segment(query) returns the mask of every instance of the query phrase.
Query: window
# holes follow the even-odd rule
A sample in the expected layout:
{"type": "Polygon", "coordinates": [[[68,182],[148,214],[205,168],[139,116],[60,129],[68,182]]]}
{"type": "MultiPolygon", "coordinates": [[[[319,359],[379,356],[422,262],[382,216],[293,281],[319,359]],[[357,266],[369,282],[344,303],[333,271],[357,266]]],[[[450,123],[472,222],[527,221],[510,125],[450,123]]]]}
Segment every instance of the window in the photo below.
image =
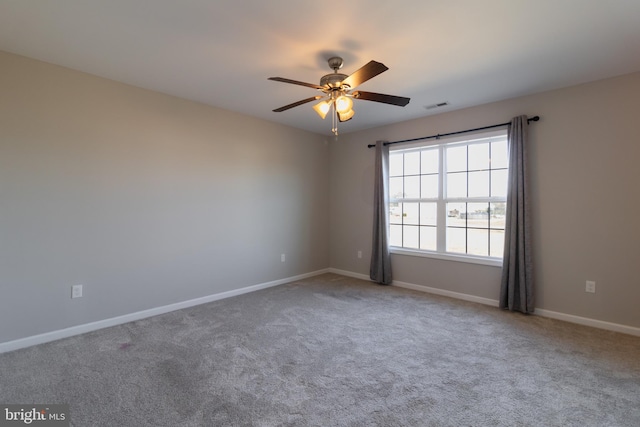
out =
{"type": "Polygon", "coordinates": [[[394,253],[408,252],[427,256],[465,258],[472,261],[498,265],[503,255],[508,166],[506,130],[464,139],[450,140],[443,143],[391,147],[389,163],[389,184],[390,244],[394,253]]]}

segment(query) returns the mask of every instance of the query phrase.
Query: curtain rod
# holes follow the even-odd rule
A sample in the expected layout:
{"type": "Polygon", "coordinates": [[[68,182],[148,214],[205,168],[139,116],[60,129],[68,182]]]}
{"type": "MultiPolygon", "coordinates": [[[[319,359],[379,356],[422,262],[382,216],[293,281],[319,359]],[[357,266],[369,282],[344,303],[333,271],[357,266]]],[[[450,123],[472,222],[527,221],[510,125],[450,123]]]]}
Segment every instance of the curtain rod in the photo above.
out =
{"type": "MultiPolygon", "coordinates": [[[[386,146],[400,143],[404,143],[430,139],[439,139],[443,137],[460,134],[478,131],[500,127],[505,126],[510,124],[510,122],[504,123],[482,127],[471,129],[448,133],[416,138],[382,143],[386,146]]],[[[540,116],[535,116],[527,119],[528,123],[532,121],[536,122],[540,120],[540,116]]],[[[369,144],[367,148],[371,148],[375,147],[375,144],[369,144]]]]}

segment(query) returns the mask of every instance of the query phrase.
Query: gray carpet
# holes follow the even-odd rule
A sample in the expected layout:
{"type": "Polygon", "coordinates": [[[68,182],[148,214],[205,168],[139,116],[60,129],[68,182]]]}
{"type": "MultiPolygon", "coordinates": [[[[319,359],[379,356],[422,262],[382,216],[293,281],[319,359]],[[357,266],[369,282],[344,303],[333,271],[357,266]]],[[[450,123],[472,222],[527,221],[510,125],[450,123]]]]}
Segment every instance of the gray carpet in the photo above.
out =
{"type": "Polygon", "coordinates": [[[0,355],[0,403],[70,403],[73,426],[635,426],[640,426],[640,338],[537,317],[514,314],[485,306],[328,274],[51,343],[0,355]]]}

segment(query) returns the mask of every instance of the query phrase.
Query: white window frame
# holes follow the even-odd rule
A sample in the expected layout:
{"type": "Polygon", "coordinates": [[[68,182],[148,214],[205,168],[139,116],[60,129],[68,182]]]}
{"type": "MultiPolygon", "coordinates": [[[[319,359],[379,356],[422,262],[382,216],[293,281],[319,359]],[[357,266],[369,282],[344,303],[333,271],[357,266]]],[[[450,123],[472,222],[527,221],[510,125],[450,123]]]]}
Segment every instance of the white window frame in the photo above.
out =
{"type": "Polygon", "coordinates": [[[439,160],[438,183],[438,199],[409,198],[395,199],[389,193],[389,203],[418,202],[437,202],[437,250],[435,251],[394,246],[390,246],[390,253],[396,254],[430,258],[502,267],[503,261],[502,257],[496,257],[446,252],[447,213],[446,209],[447,203],[506,203],[506,197],[482,197],[446,198],[446,152],[445,148],[454,145],[471,145],[486,142],[491,139],[507,137],[507,129],[470,133],[436,140],[410,143],[390,147],[390,154],[399,151],[407,152],[420,150],[426,148],[438,147],[439,160]]]}

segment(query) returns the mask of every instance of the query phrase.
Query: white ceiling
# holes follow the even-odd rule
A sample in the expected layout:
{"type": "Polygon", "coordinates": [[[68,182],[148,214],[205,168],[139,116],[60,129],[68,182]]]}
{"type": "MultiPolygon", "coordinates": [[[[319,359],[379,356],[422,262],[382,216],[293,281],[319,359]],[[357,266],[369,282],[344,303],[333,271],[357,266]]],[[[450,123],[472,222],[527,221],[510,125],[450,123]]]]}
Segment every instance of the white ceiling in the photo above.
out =
{"type": "Polygon", "coordinates": [[[360,86],[361,90],[411,97],[411,102],[405,108],[360,100],[355,102],[355,119],[339,125],[341,133],[349,132],[499,100],[633,72],[640,70],[640,0],[351,0],[346,2],[261,0],[0,0],[0,49],[135,85],[322,134],[330,134],[331,122],[319,118],[308,104],[277,114],[270,110],[317,94],[314,89],[266,80],[273,75],[318,84],[321,76],[330,72],[325,59],[339,54],[346,61],[341,73],[350,74],[372,59],[384,63],[390,69],[360,86]],[[427,111],[425,105],[448,101],[451,106],[427,111]]]}

